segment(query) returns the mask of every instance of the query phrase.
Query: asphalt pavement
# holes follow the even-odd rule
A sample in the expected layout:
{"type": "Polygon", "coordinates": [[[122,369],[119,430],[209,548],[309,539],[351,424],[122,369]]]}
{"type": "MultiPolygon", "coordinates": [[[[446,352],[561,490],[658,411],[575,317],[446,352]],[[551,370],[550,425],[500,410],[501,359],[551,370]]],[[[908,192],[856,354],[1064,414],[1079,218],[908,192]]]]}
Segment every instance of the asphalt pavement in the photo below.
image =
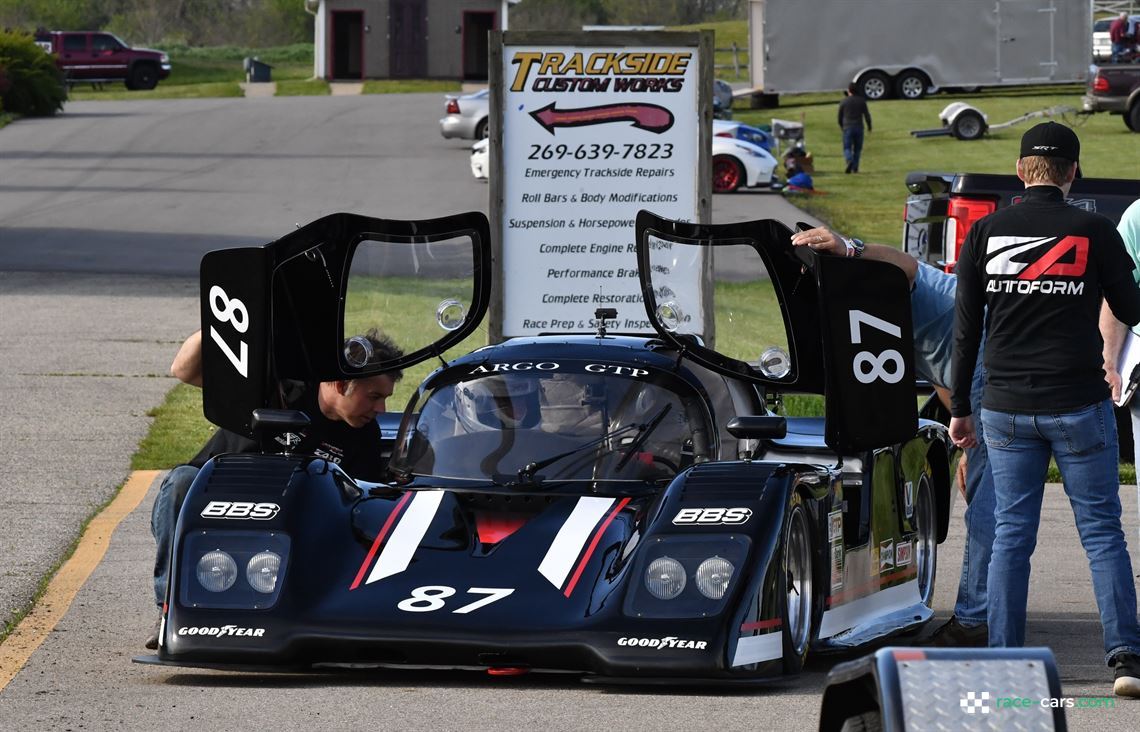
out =
{"type": "MultiPolygon", "coordinates": [[[[87,518],[129,475],[130,457],[151,422],[147,414],[175,383],[165,372],[180,340],[197,325],[196,270],[201,253],[217,247],[263,243],[334,210],[413,218],[487,207],[488,190],[467,173],[465,143],[440,139],[435,123],[442,108],[442,95],[73,103],[58,119],[20,121],[0,131],[0,409],[7,418],[0,436],[0,621],[26,605],[41,579],[64,556],[87,518]]],[[[458,728],[803,729],[814,727],[827,660],[816,661],[800,678],[757,690],[621,688],[585,686],[566,678],[535,676],[506,680],[469,674],[261,675],[185,671],[131,665],[154,618],[148,586],[154,547],[147,528],[155,486],[119,527],[105,556],[54,630],[0,695],[0,729],[419,729],[458,728]]],[[[1085,561],[1060,487],[1053,486],[1047,498],[1030,599],[1030,644],[1050,644],[1057,654],[1067,695],[1103,696],[1110,687],[1085,561]]],[[[771,217],[791,223],[804,216],[777,194],[714,196],[714,222],[771,217]]],[[[1113,709],[1075,709],[1068,715],[1072,729],[1140,729],[1140,704],[1124,701],[1113,709]]],[[[935,607],[944,618],[951,608],[961,547],[961,515],[955,515],[953,535],[942,551],[935,607]]],[[[1128,537],[1138,536],[1135,490],[1123,488],[1128,537]]]]}

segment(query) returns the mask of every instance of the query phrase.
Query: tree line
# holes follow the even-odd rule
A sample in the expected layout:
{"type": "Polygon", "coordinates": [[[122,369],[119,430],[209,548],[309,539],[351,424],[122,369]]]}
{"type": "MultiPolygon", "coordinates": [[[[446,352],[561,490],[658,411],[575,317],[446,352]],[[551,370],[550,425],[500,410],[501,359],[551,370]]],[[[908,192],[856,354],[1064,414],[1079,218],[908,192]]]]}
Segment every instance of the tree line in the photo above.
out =
{"type": "MultiPolygon", "coordinates": [[[[190,46],[236,45],[246,47],[266,47],[313,41],[313,17],[306,8],[315,9],[317,0],[0,0],[0,28],[31,31],[37,28],[61,30],[109,30],[132,44],[178,44],[190,46]]],[[[745,17],[749,0],[525,0],[511,6],[509,25],[514,30],[556,30],[575,29],[585,25],[681,25],[745,17]]]]}
{"type": "Polygon", "coordinates": [[[250,47],[278,46],[301,42],[313,42],[313,16],[306,11],[304,0],[0,0],[0,28],[30,31],[40,28],[56,30],[107,30],[134,44],[180,44],[190,46],[236,45],[250,47]]]}

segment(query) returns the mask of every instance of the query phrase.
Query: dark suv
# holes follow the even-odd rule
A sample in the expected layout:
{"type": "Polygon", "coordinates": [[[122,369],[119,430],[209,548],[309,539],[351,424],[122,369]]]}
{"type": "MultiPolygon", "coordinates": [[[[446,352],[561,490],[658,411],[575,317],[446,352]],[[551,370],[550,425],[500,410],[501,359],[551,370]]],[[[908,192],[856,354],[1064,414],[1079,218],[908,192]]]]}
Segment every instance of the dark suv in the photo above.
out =
{"type": "Polygon", "coordinates": [[[1108,64],[1092,68],[1096,71],[1090,77],[1087,93],[1082,97],[1083,110],[1087,112],[1107,112],[1123,115],[1125,124],[1132,132],[1140,132],[1140,64],[1108,64]]]}
{"type": "Polygon", "coordinates": [[[97,84],[123,82],[128,89],[135,90],[153,89],[157,83],[170,75],[171,65],[167,53],[151,49],[132,48],[111,33],[94,31],[43,31],[36,33],[35,40],[45,51],[56,56],[57,64],[63,71],[68,84],[85,83],[97,84]]]}

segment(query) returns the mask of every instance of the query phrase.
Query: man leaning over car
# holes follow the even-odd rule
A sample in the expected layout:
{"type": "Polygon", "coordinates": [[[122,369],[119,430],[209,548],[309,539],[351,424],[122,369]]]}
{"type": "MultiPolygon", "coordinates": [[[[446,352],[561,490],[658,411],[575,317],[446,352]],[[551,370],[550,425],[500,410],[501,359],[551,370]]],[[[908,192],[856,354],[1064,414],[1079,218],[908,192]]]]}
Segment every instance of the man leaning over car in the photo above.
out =
{"type": "MultiPolygon", "coordinates": [[[[945,407],[950,408],[950,395],[956,277],[916,259],[894,247],[848,239],[823,226],[794,234],[792,245],[806,246],[818,252],[841,256],[856,256],[894,264],[904,272],[911,286],[911,304],[917,375],[931,382],[945,407]]],[[[985,443],[979,439],[977,446],[966,449],[958,470],[959,487],[967,503],[965,514],[966,536],[959,588],[953,616],[924,641],[927,645],[957,647],[984,646],[988,643],[987,610],[987,576],[994,534],[994,486],[985,443]]],[[[974,370],[971,402],[980,410],[984,372],[979,358],[974,370]]]]}
{"type": "MultiPolygon", "coordinates": [[[[358,379],[315,383],[281,381],[279,388],[282,407],[303,411],[310,419],[310,424],[298,431],[299,441],[291,446],[292,453],[319,454],[336,463],[352,477],[375,482],[382,481],[386,466],[381,456],[381,435],[375,417],[386,410],[386,401],[403,372],[396,371],[358,379]]],[[[176,522],[186,496],[201,467],[218,454],[260,452],[259,443],[240,435],[223,429],[217,431],[190,462],[173,468],[162,482],[152,510],[151,529],[156,541],[153,589],[160,616],[145,644],[148,649],[157,649],[162,609],[166,595],[176,522]]],[[[201,331],[196,331],[182,344],[171,366],[171,374],[187,384],[202,387],[202,354],[201,331]]],[[[397,359],[404,354],[389,338],[373,330],[366,335],[378,360],[397,359]]]]}

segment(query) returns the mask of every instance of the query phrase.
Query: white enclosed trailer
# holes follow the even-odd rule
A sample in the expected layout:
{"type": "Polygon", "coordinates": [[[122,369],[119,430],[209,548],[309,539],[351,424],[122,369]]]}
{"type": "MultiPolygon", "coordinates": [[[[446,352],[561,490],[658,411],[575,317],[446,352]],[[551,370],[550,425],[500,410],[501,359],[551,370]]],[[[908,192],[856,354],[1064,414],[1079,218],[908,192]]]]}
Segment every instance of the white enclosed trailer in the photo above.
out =
{"type": "Polygon", "coordinates": [[[942,88],[1085,82],[1091,58],[1092,6],[1090,0],[750,0],[750,64],[753,93],[768,95],[845,89],[853,81],[870,100],[896,96],[915,100],[942,88]]]}

